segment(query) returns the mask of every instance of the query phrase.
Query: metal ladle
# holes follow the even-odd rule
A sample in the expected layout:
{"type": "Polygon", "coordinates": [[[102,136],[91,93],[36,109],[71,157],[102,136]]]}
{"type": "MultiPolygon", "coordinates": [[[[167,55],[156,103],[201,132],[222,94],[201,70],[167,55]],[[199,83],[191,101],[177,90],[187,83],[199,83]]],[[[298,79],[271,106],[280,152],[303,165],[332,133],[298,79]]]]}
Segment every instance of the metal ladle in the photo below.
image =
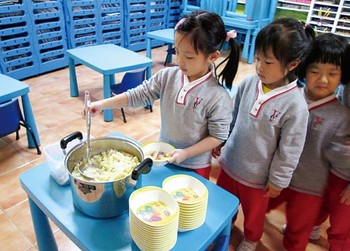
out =
{"type": "Polygon", "coordinates": [[[94,169],[100,170],[91,163],[90,151],[91,151],[90,137],[91,121],[91,113],[88,107],[90,104],[90,94],[88,90],[86,90],[85,93],[85,97],[84,101],[85,107],[85,114],[87,131],[86,150],[86,165],[84,161],[81,164],[78,169],[81,175],[88,179],[93,179],[96,177],[91,174],[86,172],[87,167],[89,170],[94,169]],[[84,166],[84,168],[81,167],[84,166]]]}

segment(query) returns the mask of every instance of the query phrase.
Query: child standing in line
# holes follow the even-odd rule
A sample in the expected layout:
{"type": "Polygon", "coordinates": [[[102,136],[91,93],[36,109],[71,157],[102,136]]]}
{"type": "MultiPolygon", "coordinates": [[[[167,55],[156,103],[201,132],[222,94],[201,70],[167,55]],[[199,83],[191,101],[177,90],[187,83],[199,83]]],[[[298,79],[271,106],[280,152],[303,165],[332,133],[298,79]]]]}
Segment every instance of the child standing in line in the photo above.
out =
{"type": "Polygon", "coordinates": [[[157,73],[150,79],[145,81],[136,88],[110,98],[91,103],[90,109],[94,115],[104,109],[112,109],[124,106],[134,107],[145,106],[160,98],[161,116],[161,127],[159,140],[172,144],[176,149],[170,153],[171,157],[168,162],[174,163],[181,167],[192,169],[197,173],[209,179],[211,168],[211,150],[227,139],[232,115],[232,101],[229,94],[224,87],[231,89],[233,80],[236,74],[240,57],[240,47],[234,39],[235,31],[226,32],[224,24],[220,16],[214,13],[205,11],[196,11],[181,19],[175,28],[175,49],[178,66],[165,68],[157,73]],[[229,56],[222,62],[228,62],[217,77],[216,70],[220,65],[216,67],[213,62],[220,56],[220,51],[225,41],[229,42],[231,50],[229,56]]]}
{"type": "MultiPolygon", "coordinates": [[[[288,186],[293,172],[298,162],[305,141],[308,115],[307,105],[297,86],[294,71],[298,66],[308,49],[310,42],[314,36],[313,29],[307,25],[306,29],[303,24],[293,18],[283,18],[274,21],[262,29],[259,33],[256,40],[256,74],[245,78],[238,87],[234,102],[233,120],[231,125],[232,130],[219,159],[221,168],[217,181],[218,185],[237,196],[240,200],[244,216],[244,238],[236,250],[255,250],[263,232],[264,223],[269,197],[276,197],[282,189],[288,186]]],[[[214,152],[214,158],[219,153],[214,152]]]]}
{"type": "MultiPolygon", "coordinates": [[[[350,47],[346,38],[330,33],[326,33],[316,37],[309,55],[300,67],[299,78],[304,79],[306,85],[302,90],[308,105],[310,114],[307,135],[303,151],[298,164],[288,188],[283,190],[279,197],[269,201],[269,209],[273,209],[283,202],[287,202],[286,209],[287,226],[284,231],[283,243],[286,250],[305,251],[310,234],[319,214],[322,204],[327,207],[325,218],[330,212],[330,221],[331,227],[327,230],[330,244],[330,250],[350,250],[350,147],[344,143],[350,139],[350,111],[337,100],[335,92],[340,82],[347,83],[350,79],[350,47]],[[325,188],[327,191],[324,197],[325,188]]],[[[320,217],[322,223],[325,219],[323,213],[320,217]]]]}

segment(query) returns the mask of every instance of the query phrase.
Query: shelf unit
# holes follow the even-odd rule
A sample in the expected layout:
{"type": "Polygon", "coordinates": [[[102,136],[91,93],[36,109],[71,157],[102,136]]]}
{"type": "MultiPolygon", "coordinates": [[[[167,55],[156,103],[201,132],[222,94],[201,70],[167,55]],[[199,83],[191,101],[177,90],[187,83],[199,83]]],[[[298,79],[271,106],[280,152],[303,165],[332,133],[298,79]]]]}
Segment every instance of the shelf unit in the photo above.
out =
{"type": "Polygon", "coordinates": [[[310,10],[308,14],[307,21],[315,30],[318,34],[328,32],[330,32],[341,35],[345,37],[350,41],[350,0],[340,0],[338,4],[336,4],[332,1],[319,1],[312,0],[310,10]]]}
{"type": "Polygon", "coordinates": [[[289,10],[301,12],[309,12],[309,11],[311,0],[279,0],[278,3],[277,8],[283,10],[289,10]]]}

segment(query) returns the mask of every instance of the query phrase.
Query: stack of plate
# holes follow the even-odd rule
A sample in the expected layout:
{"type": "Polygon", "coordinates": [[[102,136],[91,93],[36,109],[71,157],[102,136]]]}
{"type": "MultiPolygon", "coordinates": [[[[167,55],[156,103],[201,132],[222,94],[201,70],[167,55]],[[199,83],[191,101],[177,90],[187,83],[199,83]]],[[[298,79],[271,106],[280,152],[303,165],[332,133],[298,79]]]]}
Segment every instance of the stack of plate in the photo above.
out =
{"type": "Polygon", "coordinates": [[[158,187],[151,186],[147,186],[134,191],[129,198],[129,210],[130,230],[132,238],[136,244],[141,250],[160,251],[167,251],[174,247],[177,240],[177,236],[179,219],[179,206],[173,197],[164,190],[158,187]]]}
{"type": "Polygon", "coordinates": [[[197,228],[201,226],[205,221],[207,208],[208,198],[208,191],[206,186],[201,182],[197,179],[191,176],[187,175],[175,175],[169,177],[164,180],[162,185],[163,189],[169,193],[175,198],[179,205],[180,210],[179,223],[179,231],[182,232],[192,230],[197,228]]]}

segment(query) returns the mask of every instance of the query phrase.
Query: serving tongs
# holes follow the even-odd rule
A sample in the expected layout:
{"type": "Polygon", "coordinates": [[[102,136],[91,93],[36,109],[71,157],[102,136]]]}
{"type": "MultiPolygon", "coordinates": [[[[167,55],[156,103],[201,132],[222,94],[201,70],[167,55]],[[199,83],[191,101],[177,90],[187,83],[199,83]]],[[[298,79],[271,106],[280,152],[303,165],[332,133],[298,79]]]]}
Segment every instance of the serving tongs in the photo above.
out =
{"type": "Polygon", "coordinates": [[[95,169],[99,171],[100,170],[91,163],[91,158],[90,154],[91,150],[90,136],[91,122],[91,113],[89,109],[88,108],[90,104],[91,100],[90,99],[90,94],[88,90],[86,90],[85,93],[84,103],[85,107],[84,108],[86,123],[87,132],[86,149],[86,161],[83,161],[81,165],[79,165],[78,169],[79,171],[82,176],[88,179],[94,179],[95,177],[91,171],[95,169]],[[89,171],[88,173],[86,169],[90,170],[89,171]]]}

